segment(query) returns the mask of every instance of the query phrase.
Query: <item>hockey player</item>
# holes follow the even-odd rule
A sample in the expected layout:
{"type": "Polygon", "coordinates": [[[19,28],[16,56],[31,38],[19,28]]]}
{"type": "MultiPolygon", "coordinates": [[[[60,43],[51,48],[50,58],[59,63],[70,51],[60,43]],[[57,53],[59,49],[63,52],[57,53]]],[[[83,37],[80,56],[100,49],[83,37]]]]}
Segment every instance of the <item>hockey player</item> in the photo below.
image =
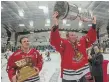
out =
{"type": "Polygon", "coordinates": [[[58,20],[57,15],[58,17],[58,12],[56,12],[58,11],[54,12],[53,16],[53,20],[54,24],[51,30],[50,41],[51,45],[55,47],[58,52],[60,53],[61,57],[61,72],[62,82],[78,82],[76,81],[84,82],[86,81],[84,76],[90,71],[89,69],[88,60],[88,56],[86,52],[86,48],[90,47],[92,43],[94,43],[96,40],[96,29],[95,31],[96,25],[96,17],[93,18],[92,23],[92,28],[91,26],[87,34],[80,39],[79,40],[77,36],[76,36],[74,32],[69,32],[66,34],[66,38],[68,39],[64,39],[60,37],[59,31],[58,27],[59,28],[58,20]]]}
{"type": "Polygon", "coordinates": [[[49,49],[48,51],[47,49],[45,54],[47,58],[47,61],[51,61],[49,49]]]}
{"type": "MultiPolygon", "coordinates": [[[[18,50],[11,55],[8,61],[7,68],[8,76],[11,82],[19,82],[18,80],[19,74],[19,70],[21,70],[24,66],[24,68],[28,67],[29,70],[30,68],[33,70],[26,72],[26,73],[25,75],[29,74],[31,71],[35,71],[35,74],[37,74],[30,77],[28,75],[28,78],[23,81],[24,82],[37,82],[41,81],[39,79],[39,72],[41,71],[43,63],[42,58],[38,51],[35,49],[33,49],[29,48],[29,41],[27,37],[22,37],[20,40],[21,45],[21,49],[18,50]]],[[[27,76],[19,75],[22,76],[23,80],[26,76],[27,78],[27,76]]],[[[24,71],[24,74],[27,69],[26,69],[22,71],[24,71]]]]}

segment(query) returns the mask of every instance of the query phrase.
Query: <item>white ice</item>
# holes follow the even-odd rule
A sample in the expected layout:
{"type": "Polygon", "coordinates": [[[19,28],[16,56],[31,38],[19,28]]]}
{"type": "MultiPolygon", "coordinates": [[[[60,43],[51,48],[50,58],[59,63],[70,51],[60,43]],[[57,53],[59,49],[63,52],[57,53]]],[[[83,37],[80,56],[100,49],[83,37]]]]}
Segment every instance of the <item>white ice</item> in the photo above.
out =
{"type": "MultiPolygon", "coordinates": [[[[41,82],[61,82],[60,73],[60,60],[61,62],[60,55],[57,53],[51,53],[51,61],[45,61],[44,59],[44,62],[42,70],[40,73],[40,78],[41,82]]],[[[1,82],[10,82],[8,78],[7,71],[6,73],[6,68],[7,60],[3,57],[3,53],[1,57],[2,58],[1,62],[2,60],[1,65],[1,82]]],[[[109,60],[109,54],[104,54],[103,53],[104,59],[109,60]]],[[[109,63],[108,66],[108,70],[107,68],[108,71],[108,75],[109,73],[109,63]]],[[[44,58],[46,59],[45,56],[44,58]]]]}

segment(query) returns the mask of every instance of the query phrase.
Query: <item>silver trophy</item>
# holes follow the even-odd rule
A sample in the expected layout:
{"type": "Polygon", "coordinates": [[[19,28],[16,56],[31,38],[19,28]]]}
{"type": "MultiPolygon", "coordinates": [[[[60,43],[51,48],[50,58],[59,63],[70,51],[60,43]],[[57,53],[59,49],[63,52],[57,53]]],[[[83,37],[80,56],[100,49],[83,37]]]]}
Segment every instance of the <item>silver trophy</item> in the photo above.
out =
{"type": "Polygon", "coordinates": [[[66,1],[57,1],[55,4],[54,8],[54,12],[57,11],[59,13],[58,18],[61,19],[76,20],[74,19],[78,18],[82,21],[83,21],[87,22],[92,20],[92,13],[87,10],[83,9],[82,10],[81,12],[78,7],[78,6],[74,4],[70,5],[71,4],[66,1]]]}

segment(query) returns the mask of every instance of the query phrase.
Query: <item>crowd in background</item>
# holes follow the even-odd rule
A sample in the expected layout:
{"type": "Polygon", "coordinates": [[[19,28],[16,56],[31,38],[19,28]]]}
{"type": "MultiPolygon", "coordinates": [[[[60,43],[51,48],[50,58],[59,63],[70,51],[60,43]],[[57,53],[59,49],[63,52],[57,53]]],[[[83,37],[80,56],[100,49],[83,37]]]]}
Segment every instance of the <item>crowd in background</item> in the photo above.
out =
{"type": "MultiPolygon", "coordinates": [[[[41,50],[42,52],[46,50],[47,49],[54,52],[55,50],[52,46],[48,45],[39,46],[41,45],[37,46],[31,46],[31,48],[34,48],[38,50],[41,50]]],[[[13,46],[10,48],[8,49],[11,50],[13,52],[14,52],[21,47],[17,46],[19,47],[13,47],[13,46]]],[[[6,47],[1,47],[1,52],[4,53],[6,52],[8,48],[6,47]]]]}

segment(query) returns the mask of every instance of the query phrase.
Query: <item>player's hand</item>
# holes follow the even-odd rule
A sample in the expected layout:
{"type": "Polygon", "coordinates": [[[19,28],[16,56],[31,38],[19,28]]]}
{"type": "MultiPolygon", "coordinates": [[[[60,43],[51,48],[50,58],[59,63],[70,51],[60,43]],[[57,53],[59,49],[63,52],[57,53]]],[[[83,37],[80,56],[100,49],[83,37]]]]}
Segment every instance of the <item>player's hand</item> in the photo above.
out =
{"type": "Polygon", "coordinates": [[[96,24],[96,18],[97,17],[93,16],[92,24],[96,24]]]}
{"type": "Polygon", "coordinates": [[[15,74],[12,78],[12,82],[17,82],[16,76],[15,74]]]}
{"type": "Polygon", "coordinates": [[[39,75],[39,68],[38,68],[34,66],[34,68],[37,72],[39,75]]]}
{"type": "Polygon", "coordinates": [[[53,18],[57,18],[58,20],[58,16],[59,14],[56,10],[53,14],[53,18]]]}

